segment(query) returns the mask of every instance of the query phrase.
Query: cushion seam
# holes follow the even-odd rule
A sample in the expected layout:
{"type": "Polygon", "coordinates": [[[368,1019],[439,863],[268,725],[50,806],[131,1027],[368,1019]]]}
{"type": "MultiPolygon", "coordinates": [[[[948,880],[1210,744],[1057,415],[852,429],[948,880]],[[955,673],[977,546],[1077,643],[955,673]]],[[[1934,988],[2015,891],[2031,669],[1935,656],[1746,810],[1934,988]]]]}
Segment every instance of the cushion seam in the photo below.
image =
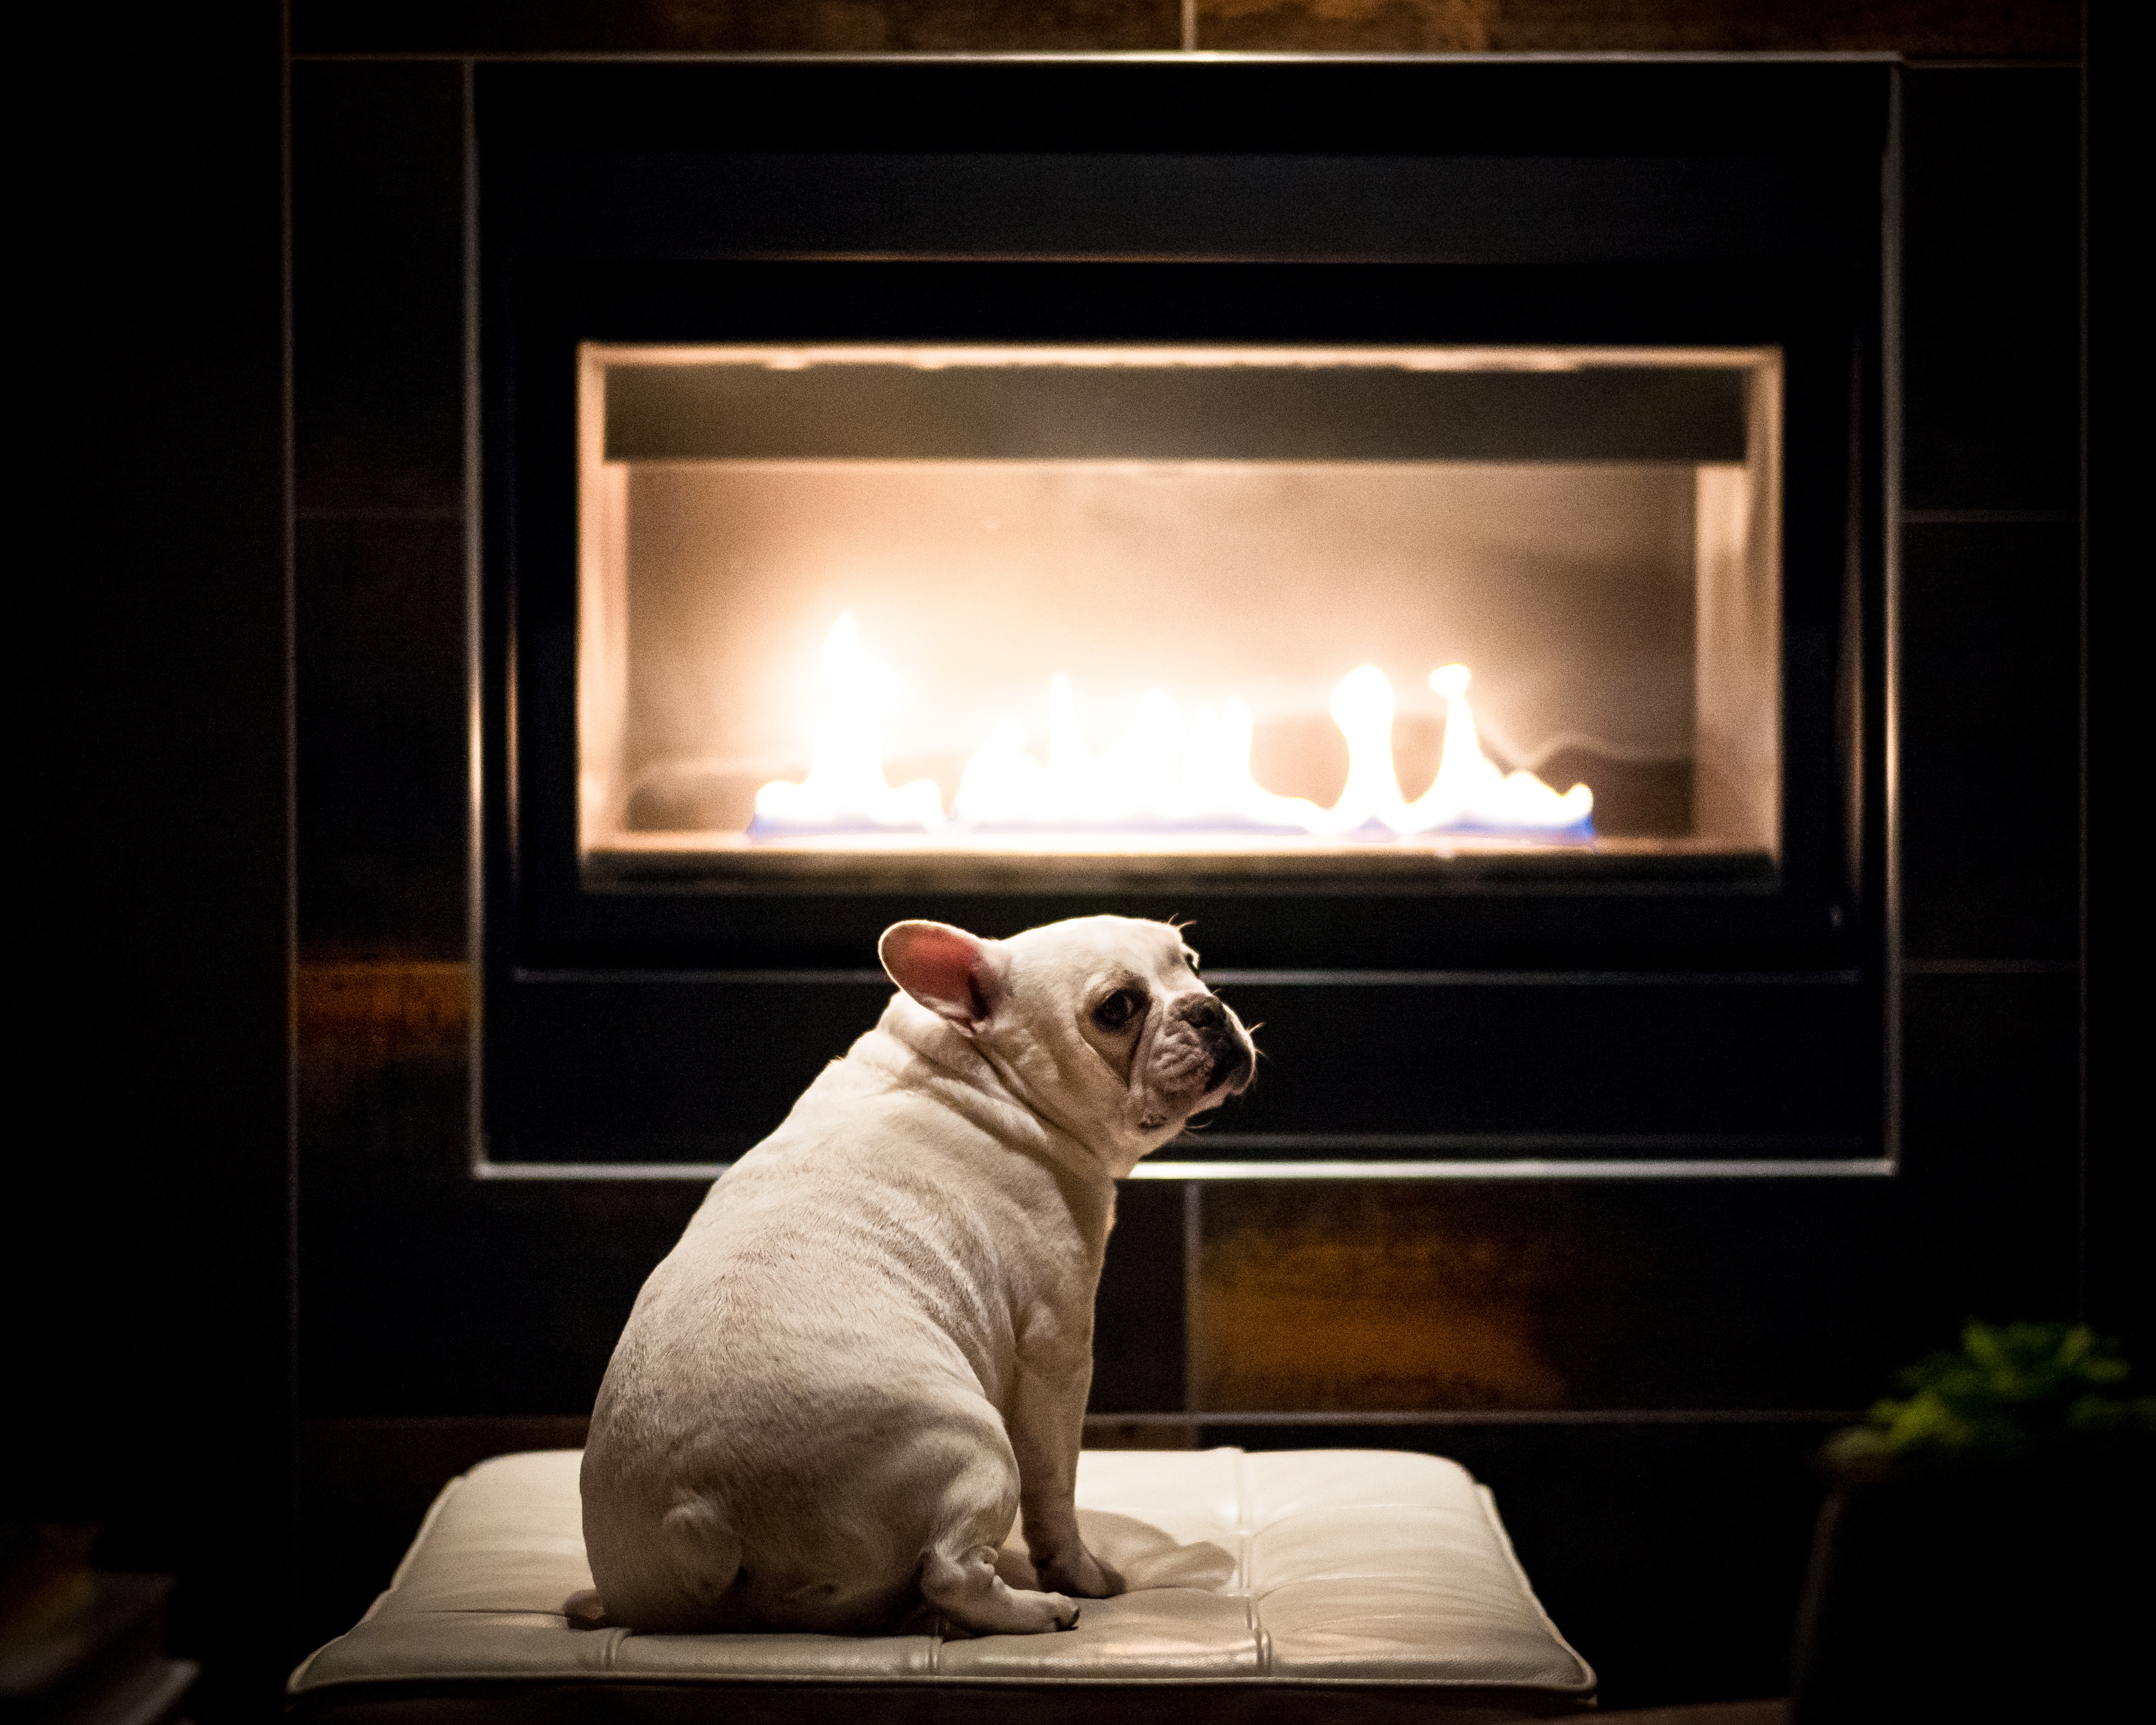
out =
{"type": "Polygon", "coordinates": [[[1237,1512],[1237,1579],[1244,1600],[1246,1627],[1250,1633],[1258,1677],[1265,1680],[1271,1676],[1271,1645],[1270,1634],[1262,1620],[1261,1609],[1252,1567],[1254,1554],[1254,1510],[1250,1502],[1246,1453],[1238,1446],[1235,1450],[1237,1512]]]}

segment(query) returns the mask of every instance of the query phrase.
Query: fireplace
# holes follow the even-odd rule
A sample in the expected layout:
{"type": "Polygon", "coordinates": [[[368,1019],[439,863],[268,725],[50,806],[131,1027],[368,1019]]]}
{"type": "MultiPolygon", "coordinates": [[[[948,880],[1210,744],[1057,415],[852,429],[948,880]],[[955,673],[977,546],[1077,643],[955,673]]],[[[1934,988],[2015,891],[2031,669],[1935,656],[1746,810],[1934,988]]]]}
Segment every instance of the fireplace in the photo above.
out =
{"type": "Polygon", "coordinates": [[[939,916],[993,934],[1089,910],[1179,916],[1273,1059],[1253,1097],[1163,1162],[1173,1173],[1871,1168],[1883,1164],[1886,763],[1880,326],[1891,277],[1891,69],[1861,64],[1049,63],[996,61],[483,67],[477,91],[485,537],[480,554],[485,993],[482,1165],[584,1171],[720,1163],[754,1141],[879,1007],[875,934],[900,916],[939,916]]]}
{"type": "Polygon", "coordinates": [[[1315,881],[1430,870],[1464,852],[1706,855],[1772,862],[1779,850],[1779,355],[1774,350],[850,347],[585,347],[579,374],[578,847],[589,884],[780,880],[901,860],[1022,872],[1095,859],[1170,879],[1194,863],[1315,881]]]}

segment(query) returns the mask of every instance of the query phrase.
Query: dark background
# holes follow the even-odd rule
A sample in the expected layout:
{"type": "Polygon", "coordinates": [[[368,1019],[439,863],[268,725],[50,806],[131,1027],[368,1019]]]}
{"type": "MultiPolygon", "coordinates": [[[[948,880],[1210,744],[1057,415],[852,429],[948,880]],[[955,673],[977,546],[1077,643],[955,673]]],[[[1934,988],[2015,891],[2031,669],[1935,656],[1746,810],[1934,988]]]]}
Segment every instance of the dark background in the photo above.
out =
{"type": "MultiPolygon", "coordinates": [[[[174,1649],[205,1660],[200,1720],[265,1717],[289,1662],[362,1610],[443,1479],[497,1450],[573,1440],[629,1299],[698,1195],[680,1184],[475,1183],[467,1173],[465,540],[460,64],[409,55],[573,49],[1176,48],[1173,4],[542,7],[300,5],[286,63],[274,7],[187,18],[103,13],[54,56],[65,146],[28,157],[44,316],[25,334],[46,455],[37,485],[69,526],[64,548],[20,562],[33,700],[27,1082],[9,1256],[20,1359],[11,1491],[34,1513],[105,1521],[102,1562],[177,1573],[174,1649]],[[290,249],[284,247],[280,76],[290,66],[290,249]]],[[[2108,957],[2107,875],[2088,892],[2082,773],[2126,764],[2085,750],[2083,640],[2111,620],[2083,531],[2082,23],[2073,6],[1648,6],[1465,0],[1327,7],[1214,1],[1197,8],[1200,47],[1903,49],[1907,72],[1901,755],[1904,1173],[1896,1181],[1321,1187],[1130,1187],[1101,1298],[1097,1389],[1098,1441],[1389,1444],[1454,1454],[1494,1486],[1529,1574],[1617,1705],[1779,1692],[1817,1483],[1805,1461],[1825,1427],[1964,1317],[2070,1314],[2145,1337],[2140,1184],[2115,1136],[2087,1132],[2087,913],[2108,957]]],[[[2099,1016],[2098,1075],[2125,1061],[2099,1016]]]]}

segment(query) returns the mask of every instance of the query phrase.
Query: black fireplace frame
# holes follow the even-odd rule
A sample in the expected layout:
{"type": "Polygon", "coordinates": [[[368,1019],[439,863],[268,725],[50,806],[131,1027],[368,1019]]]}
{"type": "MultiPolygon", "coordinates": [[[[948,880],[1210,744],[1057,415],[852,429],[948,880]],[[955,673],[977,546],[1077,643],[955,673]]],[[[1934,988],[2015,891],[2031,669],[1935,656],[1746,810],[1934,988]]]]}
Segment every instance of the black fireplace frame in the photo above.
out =
{"type": "Polygon", "coordinates": [[[475,78],[475,371],[484,516],[475,559],[478,1024],[474,1168],[495,1178],[706,1173],[767,1131],[807,1078],[871,1020],[889,986],[872,968],[875,933],[899,916],[934,915],[995,933],[1091,909],[1193,916],[1215,983],[1272,1031],[1274,1068],[1251,1102],[1142,1170],[1157,1176],[1879,1174],[1895,1167],[1891,502],[1898,70],[1890,59],[1519,60],[931,58],[488,65],[475,78]],[[1421,880],[1290,887],[1190,871],[1173,881],[1046,875],[999,888],[928,876],[895,890],[591,891],[575,858],[574,346],[579,340],[1299,340],[1782,347],[1786,363],[1783,850],[1773,868],[1642,859],[1458,860],[1421,880]]]}

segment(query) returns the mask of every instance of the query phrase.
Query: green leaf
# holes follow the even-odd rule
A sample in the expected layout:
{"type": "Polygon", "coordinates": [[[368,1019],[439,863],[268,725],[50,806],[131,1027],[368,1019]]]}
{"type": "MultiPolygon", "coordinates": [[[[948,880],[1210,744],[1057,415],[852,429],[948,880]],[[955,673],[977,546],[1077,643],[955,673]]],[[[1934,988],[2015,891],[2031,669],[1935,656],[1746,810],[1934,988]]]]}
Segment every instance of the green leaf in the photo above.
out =
{"type": "Polygon", "coordinates": [[[2015,1466],[2046,1455],[2059,1458],[2156,1435],[2156,1396],[2128,1400],[2109,1393],[2129,1381],[2132,1368],[2112,1343],[2078,1323],[2016,1322],[1997,1327],[1972,1317],[1962,1327],[1959,1350],[1931,1352],[1895,1375],[1906,1396],[1881,1398],[1867,1413],[1864,1424],[1833,1435],[1825,1450],[1827,1461],[1847,1477],[1883,1477],[2015,1466]]]}

